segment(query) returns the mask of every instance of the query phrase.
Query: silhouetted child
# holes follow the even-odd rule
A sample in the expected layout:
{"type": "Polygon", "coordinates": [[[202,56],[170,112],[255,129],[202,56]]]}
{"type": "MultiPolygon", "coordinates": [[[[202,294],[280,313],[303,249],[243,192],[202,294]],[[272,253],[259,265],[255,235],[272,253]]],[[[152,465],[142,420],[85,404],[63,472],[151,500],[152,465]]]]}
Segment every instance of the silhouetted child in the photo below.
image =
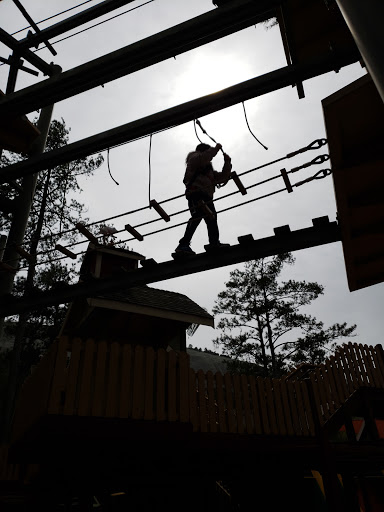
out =
{"type": "Polygon", "coordinates": [[[224,153],[224,164],[221,172],[217,172],[213,168],[211,161],[222,148],[221,144],[217,144],[214,148],[207,144],[202,143],[197,145],[196,150],[188,154],[186,160],[186,169],[183,182],[186,186],[186,196],[191,216],[186,228],[184,236],[180,240],[175,252],[181,252],[195,254],[190,245],[193,236],[203,217],[207,225],[209,244],[209,248],[218,248],[230,245],[219,242],[219,231],[217,221],[217,216],[213,200],[216,185],[220,183],[224,183],[228,181],[232,167],[230,156],[224,153]]]}

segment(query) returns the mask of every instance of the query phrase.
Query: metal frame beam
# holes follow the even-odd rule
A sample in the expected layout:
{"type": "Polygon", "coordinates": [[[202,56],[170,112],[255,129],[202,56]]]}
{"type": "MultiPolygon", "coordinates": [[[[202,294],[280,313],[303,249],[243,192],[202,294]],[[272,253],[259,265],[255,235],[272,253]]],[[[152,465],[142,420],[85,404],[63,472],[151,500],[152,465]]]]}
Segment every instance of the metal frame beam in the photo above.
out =
{"type": "Polygon", "coordinates": [[[4,30],[0,27],[0,41],[11,49],[19,56],[21,56],[31,64],[44,73],[44,75],[51,76],[54,74],[54,66],[51,64],[46,63],[46,62],[28,49],[21,49],[18,45],[18,41],[9,34],[4,30]]]}
{"type": "MultiPolygon", "coordinates": [[[[24,17],[35,31],[36,33],[40,33],[41,31],[27,11],[21,3],[20,0],[13,0],[14,3],[18,8],[24,17]]],[[[57,53],[53,48],[47,39],[43,39],[43,41],[46,45],[50,52],[56,57],[57,53]]],[[[19,45],[20,47],[20,42],[19,45]]]]}
{"type": "Polygon", "coordinates": [[[80,26],[85,23],[95,19],[103,15],[113,11],[129,3],[131,3],[135,0],[106,0],[93,7],[87,9],[81,12],[51,26],[37,32],[19,41],[18,46],[21,48],[29,48],[33,46],[37,47],[41,43],[47,40],[67,32],[80,26]]]}
{"type": "Polygon", "coordinates": [[[63,289],[37,293],[32,296],[17,299],[6,297],[0,307],[0,317],[6,317],[44,306],[71,302],[75,299],[91,297],[98,294],[157,282],[240,263],[285,252],[290,252],[335,242],[340,241],[340,230],[337,222],[329,222],[328,218],[313,219],[313,227],[306,228],[290,232],[289,226],[274,229],[277,235],[257,240],[250,235],[239,237],[239,244],[216,252],[201,253],[189,259],[177,262],[173,260],[161,263],[146,266],[129,273],[123,273],[116,277],[84,282],[68,286],[63,289]]]}
{"type": "Polygon", "coordinates": [[[165,110],[101,133],[18,163],[0,169],[0,183],[8,182],[17,178],[78,159],[114,146],[134,140],[171,127],[177,126],[244,101],[294,84],[353,63],[359,59],[359,54],[356,50],[345,54],[329,54],[306,64],[285,67],[217,92],[165,110]]]}
{"type": "MultiPolygon", "coordinates": [[[[38,71],[34,70],[33,70],[22,65],[19,65],[18,67],[19,69],[35,76],[37,76],[39,75],[38,71]]],[[[0,57],[0,62],[10,65],[14,64],[12,61],[12,56],[9,57],[11,58],[6,59],[2,57],[0,57]]]]}
{"type": "Polygon", "coordinates": [[[23,89],[2,99],[0,106],[0,115],[7,114],[26,114],[47,105],[52,104],[140,70],[241,30],[258,23],[273,15],[273,8],[280,4],[280,0],[261,0],[257,2],[246,0],[239,0],[228,3],[228,6],[213,10],[140,41],[64,72],[60,75],[23,89]]]}

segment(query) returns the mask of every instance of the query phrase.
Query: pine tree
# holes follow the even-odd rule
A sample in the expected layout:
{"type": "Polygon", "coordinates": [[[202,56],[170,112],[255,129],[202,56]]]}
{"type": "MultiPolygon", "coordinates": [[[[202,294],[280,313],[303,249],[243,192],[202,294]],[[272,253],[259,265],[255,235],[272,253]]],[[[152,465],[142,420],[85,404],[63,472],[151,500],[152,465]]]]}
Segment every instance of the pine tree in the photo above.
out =
{"type": "MultiPolygon", "coordinates": [[[[57,242],[75,243],[78,234],[74,227],[79,222],[88,221],[83,217],[85,206],[77,200],[77,195],[82,191],[78,181],[79,176],[90,176],[103,163],[103,157],[99,155],[95,158],[84,158],[41,172],[38,177],[22,248],[31,256],[21,261],[21,268],[14,282],[14,295],[29,296],[37,289],[41,291],[69,283],[74,276],[73,267],[64,264],[57,260],[57,253],[53,250],[57,242]]],[[[43,338],[47,346],[57,334],[65,313],[65,306],[55,306],[20,314],[17,323],[10,327],[14,332],[14,344],[9,356],[9,365],[7,389],[2,418],[3,439],[6,439],[17,391],[30,367],[36,360],[40,351],[35,349],[35,339],[43,338]]],[[[53,120],[50,126],[46,146],[46,150],[53,150],[67,144],[69,139],[69,132],[64,121],[53,120]]],[[[0,201],[5,198],[11,201],[17,196],[19,182],[15,184],[3,184],[0,190],[0,201]]],[[[8,231],[12,221],[12,207],[8,212],[3,210],[0,217],[0,231],[8,231]]],[[[5,152],[1,159],[2,166],[7,166],[23,158],[23,156],[5,152]]],[[[12,244],[12,240],[8,240],[7,244],[12,244]]]]}
{"type": "Polygon", "coordinates": [[[323,294],[323,287],[315,282],[289,280],[280,282],[279,278],[285,265],[293,265],[295,260],[290,252],[267,258],[246,262],[244,270],[234,270],[231,274],[224,291],[220,292],[212,312],[221,316],[218,327],[222,332],[213,342],[216,347],[222,347],[223,353],[233,359],[228,369],[238,372],[249,372],[264,376],[280,376],[292,367],[304,362],[318,364],[323,361],[329,351],[333,348],[337,339],[354,335],[355,325],[348,327],[346,323],[333,325],[324,329],[324,323],[301,310],[323,294]]]}

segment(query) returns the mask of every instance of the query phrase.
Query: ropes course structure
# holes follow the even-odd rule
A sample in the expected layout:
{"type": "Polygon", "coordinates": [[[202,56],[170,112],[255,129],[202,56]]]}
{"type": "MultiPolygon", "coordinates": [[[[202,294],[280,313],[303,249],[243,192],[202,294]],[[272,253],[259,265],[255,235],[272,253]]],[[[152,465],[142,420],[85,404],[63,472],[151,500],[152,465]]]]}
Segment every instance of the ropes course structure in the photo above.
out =
{"type": "MultiPolygon", "coordinates": [[[[114,242],[114,246],[136,240],[142,240],[146,237],[184,225],[187,221],[175,224],[143,234],[137,230],[143,227],[164,220],[168,222],[177,216],[190,211],[185,209],[168,214],[162,208],[165,204],[183,197],[184,193],[158,202],[151,198],[151,152],[153,135],[173,127],[168,125],[167,128],[161,128],[150,133],[148,162],[149,168],[148,205],[104,219],[87,223],[78,222],[73,228],[43,236],[40,241],[52,240],[53,249],[43,251],[34,255],[35,261],[37,257],[42,257],[42,261],[36,262],[38,266],[46,263],[60,260],[68,257],[75,259],[84,252],[73,253],[70,249],[85,243],[90,240],[97,244],[102,237],[104,244],[107,236],[100,231],[100,237],[94,234],[88,229],[98,224],[105,228],[106,222],[149,209],[155,209],[159,217],[134,225],[126,224],[123,229],[113,231],[113,235],[125,232],[131,233],[132,237],[114,242]],[[67,234],[80,232],[85,238],[64,246],[59,243],[61,238],[67,234]],[[48,260],[43,256],[48,256],[60,252],[65,255],[48,260]]],[[[215,199],[214,201],[219,201],[230,197],[240,192],[244,196],[247,191],[277,179],[282,178],[284,182],[284,188],[229,206],[218,211],[220,214],[228,211],[277,194],[285,191],[289,193],[293,191],[293,187],[297,187],[314,180],[324,178],[330,174],[331,169],[322,169],[313,176],[293,185],[290,182],[288,175],[315,164],[320,164],[329,159],[329,155],[322,155],[303,165],[289,170],[281,169],[280,174],[263,180],[245,187],[241,182],[240,177],[252,172],[277,163],[309,150],[315,150],[320,148],[328,142],[324,139],[318,139],[307,146],[275,160],[238,174],[232,171],[230,178],[234,182],[238,189],[215,199]]],[[[72,37],[84,31],[136,9],[154,1],[150,0],[131,9],[125,11],[86,28],[67,37],[62,40],[72,37]]],[[[198,135],[196,125],[200,128],[203,134],[216,144],[216,140],[207,131],[198,119],[194,119],[193,123],[197,139],[202,142],[198,135]]],[[[112,175],[110,165],[110,150],[128,142],[123,142],[107,147],[107,166],[109,174],[115,184],[119,185],[112,175]]],[[[253,138],[266,150],[269,150],[254,134],[249,124],[245,107],[243,100],[242,104],[246,125],[253,138]]],[[[11,261],[2,261],[4,266],[14,263],[15,260],[11,261]]],[[[217,184],[217,188],[223,187],[227,183],[217,184]]],[[[142,135],[133,140],[140,139],[149,135],[142,135]]],[[[22,270],[28,267],[20,267],[13,271],[22,270]]],[[[84,2],[74,7],[79,7],[89,2],[84,2]]],[[[54,16],[58,16],[68,11],[63,11],[54,16]]],[[[20,248],[26,253],[25,248],[20,248]]],[[[225,150],[221,149],[223,155],[225,150]]]]}
{"type": "MultiPolygon", "coordinates": [[[[126,224],[124,228],[119,230],[114,230],[114,235],[128,231],[132,236],[128,238],[114,242],[112,245],[116,246],[136,240],[142,240],[147,237],[185,225],[186,221],[141,234],[137,229],[159,222],[163,220],[167,222],[182,214],[189,212],[188,208],[167,214],[162,207],[166,204],[184,197],[184,193],[157,202],[149,197],[149,204],[120,214],[85,224],[79,223],[71,229],[44,236],[44,240],[52,239],[52,245],[55,244],[51,250],[37,253],[35,257],[43,257],[49,254],[60,252],[65,255],[48,259],[44,258],[36,264],[40,265],[69,258],[76,259],[87,251],[81,251],[75,254],[71,249],[90,241],[97,243],[103,238],[102,234],[97,236],[88,229],[96,225],[105,225],[106,222],[154,208],[160,217],[133,225],[126,224]],[[86,237],[78,241],[64,246],[58,243],[60,238],[65,234],[78,231],[86,237]]],[[[230,179],[236,184],[237,190],[228,193],[214,199],[213,201],[220,201],[240,193],[245,196],[248,191],[276,180],[283,179],[284,187],[248,200],[240,202],[217,211],[220,214],[278,194],[284,192],[292,193],[293,189],[304,185],[316,180],[322,179],[330,175],[332,171],[328,168],[321,169],[311,176],[292,184],[289,176],[309,167],[322,164],[329,160],[329,154],[322,154],[305,163],[287,170],[280,168],[280,173],[244,187],[240,181],[241,177],[309,151],[318,150],[328,143],[326,139],[316,139],[308,145],[279,158],[238,174],[232,172],[230,179]]],[[[25,270],[28,266],[22,266],[18,270],[25,270]]],[[[5,265],[12,263],[11,261],[3,261],[5,265]]]]}
{"type": "MultiPolygon", "coordinates": [[[[86,4],[95,1],[93,0],[87,0],[83,2],[65,10],[59,12],[55,14],[36,22],[36,25],[43,23],[68,12],[73,10],[86,4]]],[[[27,30],[32,27],[29,25],[27,26],[22,28],[16,31],[11,34],[13,36],[25,30],[27,30]]]]}
{"type": "MultiPolygon", "coordinates": [[[[141,4],[109,18],[105,20],[103,20],[77,32],[68,36],[64,37],[53,42],[52,45],[54,45],[69,39],[80,34],[98,26],[114,19],[118,17],[128,13],[145,6],[146,5],[153,2],[155,0],[147,0],[147,1],[142,4],[141,4]]],[[[47,47],[48,46],[42,46],[42,47],[35,50],[34,49],[34,53],[47,47]]]]}
{"type": "MultiPolygon", "coordinates": [[[[108,18],[76,32],[67,36],[52,42],[51,44],[46,44],[32,51],[34,54],[52,45],[53,46],[59,43],[69,39],[98,26],[113,20],[123,15],[127,14],[144,6],[156,0],[147,0],[146,2],[117,14],[108,18]]],[[[40,24],[62,15],[95,0],[87,0],[77,5],[57,13],[51,16],[36,22],[35,26],[40,24]]],[[[13,36],[18,34],[32,27],[30,25],[20,29],[16,31],[11,34],[13,36]]],[[[2,66],[9,63],[7,62],[1,62],[0,66],[2,66]]]]}

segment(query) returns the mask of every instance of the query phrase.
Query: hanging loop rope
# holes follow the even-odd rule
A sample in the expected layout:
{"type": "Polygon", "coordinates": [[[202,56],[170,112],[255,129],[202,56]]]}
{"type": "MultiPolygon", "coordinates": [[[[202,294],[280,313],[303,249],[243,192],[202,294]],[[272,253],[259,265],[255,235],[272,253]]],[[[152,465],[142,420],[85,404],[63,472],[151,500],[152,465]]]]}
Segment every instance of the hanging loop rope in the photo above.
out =
{"type": "Polygon", "coordinates": [[[199,138],[196,127],[196,120],[194,120],[194,128],[195,134],[200,143],[202,143],[202,140],[199,138]]]}
{"type": "MultiPolygon", "coordinates": [[[[197,119],[196,118],[196,122],[204,134],[212,141],[216,144],[218,144],[216,140],[211,136],[206,131],[201,124],[201,122],[197,119]]],[[[221,147],[221,151],[223,154],[224,156],[224,152],[222,148],[221,147]]]]}
{"type": "Polygon", "coordinates": [[[107,161],[108,171],[111,178],[116,184],[116,185],[120,185],[119,184],[113,177],[111,173],[110,166],[110,148],[108,148],[107,153],[107,161]]]}
{"type": "Polygon", "coordinates": [[[148,203],[150,208],[152,208],[151,203],[151,156],[152,140],[152,136],[153,134],[150,135],[149,148],[149,156],[148,160],[149,166],[149,171],[148,190],[148,203]]]}
{"type": "MultiPolygon", "coordinates": [[[[216,144],[218,144],[216,140],[208,134],[201,124],[201,122],[197,119],[196,118],[196,122],[204,134],[209,138],[216,144]]],[[[217,189],[218,188],[221,188],[225,186],[228,182],[228,180],[224,182],[219,184],[220,183],[216,184],[217,189]]],[[[224,157],[225,157],[225,154],[223,148],[221,147],[220,149],[224,157]]]]}
{"type": "Polygon", "coordinates": [[[267,148],[254,134],[251,129],[249,125],[245,108],[245,106],[244,102],[242,102],[244,114],[245,116],[245,120],[250,133],[261,146],[266,150],[268,150],[268,146],[267,148]]]}

